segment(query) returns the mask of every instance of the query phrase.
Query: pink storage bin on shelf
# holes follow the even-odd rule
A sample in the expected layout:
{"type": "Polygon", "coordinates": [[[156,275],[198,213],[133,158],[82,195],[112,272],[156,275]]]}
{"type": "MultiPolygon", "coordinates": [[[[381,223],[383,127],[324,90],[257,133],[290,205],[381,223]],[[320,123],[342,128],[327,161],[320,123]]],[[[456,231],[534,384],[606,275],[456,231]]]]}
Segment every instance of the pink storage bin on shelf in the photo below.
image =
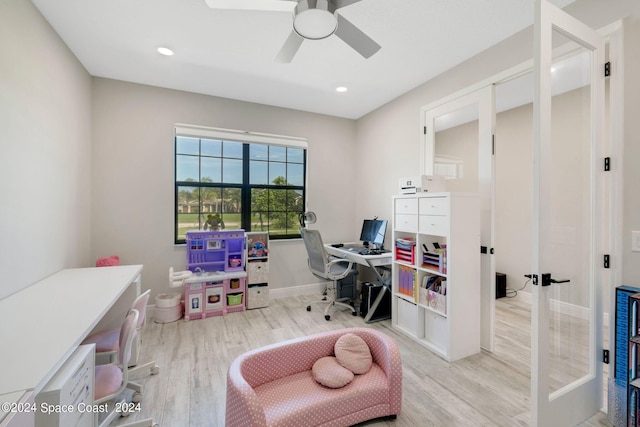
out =
{"type": "Polygon", "coordinates": [[[96,262],[96,267],[114,266],[118,266],[119,264],[119,257],[116,255],[111,255],[113,256],[99,258],[96,262]]]}

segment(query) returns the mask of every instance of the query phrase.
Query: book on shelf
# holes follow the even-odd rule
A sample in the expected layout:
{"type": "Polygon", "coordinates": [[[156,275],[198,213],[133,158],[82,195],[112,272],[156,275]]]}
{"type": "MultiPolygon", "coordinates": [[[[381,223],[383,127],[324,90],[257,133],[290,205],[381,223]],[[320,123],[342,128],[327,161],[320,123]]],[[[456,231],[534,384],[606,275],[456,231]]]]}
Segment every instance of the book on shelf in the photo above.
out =
{"type": "Polygon", "coordinates": [[[407,296],[414,297],[415,293],[416,274],[415,270],[409,267],[403,266],[399,266],[398,271],[398,284],[399,282],[398,291],[399,293],[407,296]]]}

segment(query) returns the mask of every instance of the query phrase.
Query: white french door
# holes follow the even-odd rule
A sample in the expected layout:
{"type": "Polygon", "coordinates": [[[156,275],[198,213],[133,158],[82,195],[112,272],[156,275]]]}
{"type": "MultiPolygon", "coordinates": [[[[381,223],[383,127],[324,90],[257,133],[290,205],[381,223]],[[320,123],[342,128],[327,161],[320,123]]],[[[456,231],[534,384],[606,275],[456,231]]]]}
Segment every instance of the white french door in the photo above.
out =
{"type": "Polygon", "coordinates": [[[544,0],[536,0],[534,71],[534,103],[532,272],[536,283],[532,288],[532,307],[531,426],[572,426],[595,414],[603,404],[602,351],[602,289],[604,276],[603,207],[602,169],[604,140],[604,44],[602,38],[593,30],[544,0]],[[564,83],[573,83],[573,89],[560,93],[555,89],[564,83]]]}

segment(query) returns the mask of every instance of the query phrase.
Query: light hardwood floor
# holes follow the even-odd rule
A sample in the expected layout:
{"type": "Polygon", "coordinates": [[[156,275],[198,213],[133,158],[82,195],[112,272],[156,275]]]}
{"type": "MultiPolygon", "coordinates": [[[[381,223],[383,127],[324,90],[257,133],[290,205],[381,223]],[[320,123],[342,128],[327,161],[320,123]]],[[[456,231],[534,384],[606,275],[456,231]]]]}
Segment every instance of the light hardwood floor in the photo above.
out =
{"type": "MultiPolygon", "coordinates": [[[[155,360],[160,367],[160,374],[142,380],[145,386],[140,412],[120,420],[119,424],[150,416],[162,427],[177,427],[224,426],[224,418],[227,369],[233,359],[248,350],[271,343],[324,331],[355,326],[364,326],[381,330],[393,337],[399,346],[403,362],[403,409],[397,420],[374,420],[361,424],[365,426],[529,426],[530,360],[529,335],[530,310],[522,303],[505,298],[497,301],[496,324],[496,351],[481,353],[453,363],[448,363],[415,342],[393,330],[388,320],[368,324],[347,312],[335,311],[331,321],[325,321],[319,304],[314,306],[311,312],[304,310],[308,302],[318,299],[318,294],[270,300],[270,307],[188,322],[182,320],[167,324],[148,323],[143,332],[142,361],[155,360]]],[[[610,426],[604,413],[598,413],[583,426],[610,426]]]]}

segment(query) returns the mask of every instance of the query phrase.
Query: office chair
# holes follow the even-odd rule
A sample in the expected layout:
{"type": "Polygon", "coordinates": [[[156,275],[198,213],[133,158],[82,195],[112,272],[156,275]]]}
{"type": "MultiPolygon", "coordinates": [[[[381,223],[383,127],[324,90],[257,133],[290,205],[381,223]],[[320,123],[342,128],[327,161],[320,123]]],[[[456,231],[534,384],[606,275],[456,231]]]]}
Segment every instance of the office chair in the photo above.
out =
{"type": "MultiPolygon", "coordinates": [[[[119,331],[119,350],[117,353],[117,363],[111,364],[98,365],[95,367],[94,400],[94,405],[100,405],[113,400],[119,396],[127,387],[129,374],[129,370],[128,366],[132,351],[132,345],[136,332],[136,328],[139,318],[139,312],[135,309],[131,309],[125,319],[119,331]]],[[[103,420],[99,423],[99,427],[109,426],[118,416],[127,416],[131,413],[122,410],[127,407],[127,402],[123,400],[112,406],[111,410],[103,420]]],[[[151,419],[145,419],[133,423],[121,424],[122,426],[135,427],[158,427],[151,419]]],[[[97,425],[99,418],[97,411],[95,415],[97,425]]]]}
{"type": "MultiPolygon", "coordinates": [[[[120,330],[116,328],[98,332],[86,338],[82,344],[96,344],[96,357],[109,357],[109,363],[114,363],[118,355],[120,345],[120,330]]],[[[140,343],[140,333],[146,321],[146,309],[150,295],[150,290],[147,290],[136,298],[131,308],[138,311],[139,315],[135,331],[134,342],[136,352],[140,343]]],[[[154,375],[159,374],[159,369],[154,360],[134,367],[130,366],[129,372],[132,376],[147,370],[149,374],[154,375]]],[[[133,399],[134,402],[140,402],[142,395],[142,385],[132,381],[128,381],[127,388],[134,390],[133,399]]]]}
{"type": "Polygon", "coordinates": [[[323,302],[328,304],[324,312],[325,319],[329,322],[330,318],[329,312],[333,307],[338,306],[344,307],[350,309],[353,316],[357,315],[356,309],[347,303],[337,299],[338,286],[337,281],[349,275],[353,266],[353,262],[343,259],[330,259],[324,247],[321,235],[317,230],[308,230],[305,225],[315,222],[315,215],[311,212],[300,214],[300,231],[308,256],[308,265],[312,274],[321,279],[326,280],[331,280],[333,283],[333,294],[328,301],[327,299],[330,289],[325,286],[325,297],[321,300],[312,302],[306,307],[307,311],[311,310],[311,304],[323,302]]]}

